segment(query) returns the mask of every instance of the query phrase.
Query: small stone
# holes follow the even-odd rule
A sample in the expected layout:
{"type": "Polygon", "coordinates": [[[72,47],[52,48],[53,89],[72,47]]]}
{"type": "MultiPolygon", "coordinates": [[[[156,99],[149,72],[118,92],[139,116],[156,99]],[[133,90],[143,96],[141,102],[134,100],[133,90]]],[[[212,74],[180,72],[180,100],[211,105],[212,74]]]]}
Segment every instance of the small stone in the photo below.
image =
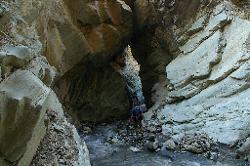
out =
{"type": "Polygon", "coordinates": [[[246,139],[246,140],[239,149],[237,149],[236,153],[241,156],[242,156],[250,154],[250,137],[246,139]]]}
{"type": "Polygon", "coordinates": [[[151,134],[150,136],[149,134],[148,141],[154,142],[152,141],[155,141],[155,135],[151,134]]]}
{"type": "Polygon", "coordinates": [[[86,126],[83,127],[83,131],[84,133],[88,133],[92,132],[91,128],[86,126]]]}
{"type": "Polygon", "coordinates": [[[157,129],[156,128],[155,126],[150,126],[146,129],[150,132],[153,133],[155,133],[157,129]]]}
{"type": "Polygon", "coordinates": [[[71,153],[67,154],[65,156],[66,159],[72,159],[73,157],[71,153]]]}
{"type": "Polygon", "coordinates": [[[152,137],[149,138],[146,142],[146,146],[148,150],[152,151],[156,151],[160,146],[159,142],[156,138],[152,136],[152,137]]]}
{"type": "Polygon", "coordinates": [[[129,148],[131,151],[136,153],[141,151],[142,150],[136,147],[130,146],[129,148]]]}
{"type": "Polygon", "coordinates": [[[169,139],[171,140],[167,140],[163,145],[163,147],[164,147],[169,150],[175,150],[176,149],[176,145],[173,139],[169,139]]]}
{"type": "Polygon", "coordinates": [[[65,133],[64,132],[65,129],[62,127],[56,124],[53,124],[53,129],[57,132],[65,133]]]}
{"type": "Polygon", "coordinates": [[[66,164],[66,161],[64,159],[60,159],[57,161],[61,164],[66,164]]]}
{"type": "Polygon", "coordinates": [[[117,137],[113,138],[110,140],[110,143],[115,144],[119,141],[117,137]]]}
{"type": "Polygon", "coordinates": [[[218,153],[212,152],[210,154],[210,159],[214,161],[216,161],[217,160],[219,156],[218,153]]]}

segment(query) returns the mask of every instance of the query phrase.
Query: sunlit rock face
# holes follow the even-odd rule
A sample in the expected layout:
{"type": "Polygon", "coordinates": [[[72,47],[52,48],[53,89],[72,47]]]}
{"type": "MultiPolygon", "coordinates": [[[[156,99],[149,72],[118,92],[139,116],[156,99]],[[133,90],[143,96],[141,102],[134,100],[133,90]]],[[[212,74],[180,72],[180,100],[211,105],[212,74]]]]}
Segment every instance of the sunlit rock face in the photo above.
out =
{"type": "Polygon", "coordinates": [[[46,56],[49,62],[60,70],[63,74],[72,68],[80,62],[91,61],[99,66],[103,66],[110,62],[116,53],[122,50],[131,36],[132,30],[132,12],[129,6],[122,1],[116,0],[106,1],[108,0],[98,0],[88,1],[78,0],[73,2],[68,0],[55,1],[50,1],[48,4],[48,8],[45,12],[44,20],[45,22],[45,26],[43,30],[45,34],[47,45],[46,56]]]}
{"type": "Polygon", "coordinates": [[[240,8],[229,2],[220,1],[206,6],[203,10],[199,11],[184,27],[175,26],[173,33],[176,37],[179,52],[176,56],[166,67],[166,77],[169,82],[167,92],[163,104],[159,107],[155,107],[161,109],[157,112],[158,118],[163,124],[163,133],[177,136],[182,133],[206,132],[210,137],[224,144],[233,145],[239,141],[247,138],[250,132],[249,127],[249,118],[250,113],[249,104],[249,45],[249,28],[250,23],[249,18],[249,11],[245,10],[247,3],[245,3],[245,7],[240,8]]]}

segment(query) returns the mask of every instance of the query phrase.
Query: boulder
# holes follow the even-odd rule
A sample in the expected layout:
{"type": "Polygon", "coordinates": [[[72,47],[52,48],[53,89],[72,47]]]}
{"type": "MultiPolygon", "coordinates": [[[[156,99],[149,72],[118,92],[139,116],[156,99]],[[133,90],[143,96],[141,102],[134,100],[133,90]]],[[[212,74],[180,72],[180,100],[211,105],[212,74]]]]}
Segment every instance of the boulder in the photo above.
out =
{"type": "Polygon", "coordinates": [[[0,99],[1,97],[0,105],[1,109],[0,120],[0,145],[1,159],[4,159],[5,163],[2,165],[7,165],[13,163],[20,165],[28,165],[31,161],[40,141],[45,134],[46,129],[43,121],[45,113],[47,106],[45,103],[47,97],[51,90],[43,84],[34,74],[26,70],[18,70],[12,74],[0,84],[0,99]]]}
{"type": "Polygon", "coordinates": [[[160,146],[160,144],[158,140],[155,136],[156,135],[150,135],[147,141],[146,142],[145,146],[146,146],[149,151],[154,152],[158,150],[159,150],[160,146]]]}
{"type": "Polygon", "coordinates": [[[17,46],[7,44],[1,49],[0,54],[0,65],[2,69],[2,73],[4,78],[8,76],[11,72],[17,69],[19,69],[25,66],[33,57],[31,53],[29,48],[26,46],[21,45],[17,46]]]}
{"type": "Polygon", "coordinates": [[[177,148],[177,146],[173,139],[171,139],[167,140],[167,141],[163,143],[163,148],[165,148],[169,150],[176,150],[177,148]]]}
{"type": "Polygon", "coordinates": [[[248,137],[242,145],[238,148],[236,152],[237,152],[237,155],[244,156],[249,156],[250,152],[250,138],[248,137]]]}

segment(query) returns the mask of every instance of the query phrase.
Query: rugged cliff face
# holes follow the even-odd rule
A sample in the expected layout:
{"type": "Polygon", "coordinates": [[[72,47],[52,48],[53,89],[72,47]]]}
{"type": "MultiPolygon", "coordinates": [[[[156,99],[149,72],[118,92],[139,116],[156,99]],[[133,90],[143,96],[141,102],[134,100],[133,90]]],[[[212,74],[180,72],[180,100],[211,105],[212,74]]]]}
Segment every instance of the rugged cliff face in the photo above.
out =
{"type": "MultiPolygon", "coordinates": [[[[169,82],[166,78],[165,68],[181,51],[179,48],[183,41],[185,28],[189,25],[191,20],[192,22],[196,16],[197,12],[205,10],[205,6],[209,4],[209,1],[194,1],[190,0],[184,1],[179,0],[175,1],[170,0],[156,1],[152,1],[136,0],[133,5],[135,30],[134,35],[132,41],[132,46],[134,55],[137,60],[141,65],[141,70],[140,74],[143,84],[143,88],[146,99],[147,105],[150,106],[161,99],[157,96],[159,95],[161,96],[167,93],[166,88],[169,82]],[[154,95],[155,90],[161,88],[162,93],[160,94],[154,95]]],[[[213,0],[211,3],[215,3],[213,0]]]]}
{"type": "Polygon", "coordinates": [[[37,155],[32,163],[34,165],[47,165],[60,163],[70,165],[89,165],[87,148],[81,142],[74,126],[68,123],[64,116],[62,107],[76,120],[97,121],[110,120],[127,116],[130,105],[125,83],[121,75],[112,66],[130,40],[132,33],[132,10],[123,1],[117,0],[108,1],[104,0],[96,1],[76,1],[72,2],[67,0],[25,1],[0,1],[0,30],[1,35],[0,46],[1,81],[0,88],[1,93],[0,136],[0,165],[16,164],[21,165],[29,165],[40,143],[37,155]],[[53,90],[55,90],[61,102],[59,102],[53,90]],[[58,148],[67,149],[56,152],[58,148]],[[50,148],[50,152],[45,147],[50,148]]]}
{"type": "MultiPolygon", "coordinates": [[[[55,124],[65,130],[60,135],[64,138],[66,142],[70,142],[71,146],[67,147],[67,144],[61,144],[60,148],[66,148],[75,156],[68,160],[69,165],[82,165],[81,163],[89,164],[88,156],[88,152],[85,145],[81,142],[74,126],[66,122],[62,108],[56,96],[51,88],[53,84],[56,73],[56,68],[52,67],[43,55],[44,46],[41,39],[38,34],[37,29],[40,25],[39,19],[41,12],[46,5],[46,1],[25,1],[16,2],[10,1],[1,1],[0,4],[0,67],[0,74],[1,78],[0,89],[0,166],[13,165],[29,165],[36,152],[41,140],[49,134],[58,132],[55,128],[55,124]],[[52,119],[48,117],[52,112],[56,112],[52,119]],[[70,133],[74,133],[74,136],[66,137],[70,133]],[[60,120],[55,122],[55,118],[60,120]]],[[[59,162],[60,158],[56,155],[51,162],[59,162]]],[[[59,137],[54,137],[55,142],[60,141],[59,137]]],[[[51,146],[50,150],[55,151],[55,146],[51,146]]],[[[59,153],[61,157],[65,157],[66,154],[59,153]]],[[[46,145],[54,144],[52,141],[46,145]]]]}
{"type": "MultiPolygon", "coordinates": [[[[171,29],[179,50],[175,57],[166,67],[167,89],[166,95],[163,99],[163,103],[155,105],[156,114],[159,120],[163,125],[163,133],[172,135],[179,138],[184,133],[204,132],[221,143],[234,146],[239,142],[246,139],[249,135],[249,98],[249,75],[248,71],[249,57],[249,2],[245,1],[234,3],[224,1],[212,2],[200,9],[186,22],[185,26],[179,26],[178,21],[173,25],[171,29]]],[[[248,142],[238,151],[246,151],[248,142]]]]}
{"type": "Polygon", "coordinates": [[[46,43],[46,56],[51,65],[55,66],[59,70],[60,76],[56,82],[56,91],[63,104],[70,114],[79,120],[96,121],[105,120],[109,120],[127,115],[127,111],[130,106],[126,90],[126,85],[119,73],[110,66],[115,57],[120,55],[124,48],[128,43],[132,34],[132,10],[122,1],[117,0],[107,1],[103,0],[97,1],[60,1],[49,1],[47,10],[44,10],[43,22],[42,34],[45,38],[46,43]]]}
{"type": "Polygon", "coordinates": [[[113,120],[127,116],[131,105],[130,98],[128,92],[136,93],[133,97],[141,99],[140,104],[144,102],[144,93],[146,102],[149,107],[153,106],[145,116],[145,124],[149,123],[161,125],[163,134],[176,138],[182,137],[184,133],[192,134],[196,132],[205,132],[210,137],[221,143],[239,148],[237,152],[242,156],[249,152],[249,122],[250,116],[249,101],[250,11],[250,3],[246,0],[234,0],[230,1],[214,0],[163,0],[159,1],[137,0],[74,0],[15,0],[0,1],[0,165],[51,165],[55,164],[76,165],[90,165],[87,148],[80,138],[74,126],[68,122],[64,115],[64,110],[75,120],[96,122],[113,120]],[[124,49],[130,43],[132,51],[124,49]],[[132,54],[138,62],[134,64],[132,54]],[[122,76],[130,80],[126,82],[122,76]],[[127,75],[133,69],[133,74],[127,75]]]}

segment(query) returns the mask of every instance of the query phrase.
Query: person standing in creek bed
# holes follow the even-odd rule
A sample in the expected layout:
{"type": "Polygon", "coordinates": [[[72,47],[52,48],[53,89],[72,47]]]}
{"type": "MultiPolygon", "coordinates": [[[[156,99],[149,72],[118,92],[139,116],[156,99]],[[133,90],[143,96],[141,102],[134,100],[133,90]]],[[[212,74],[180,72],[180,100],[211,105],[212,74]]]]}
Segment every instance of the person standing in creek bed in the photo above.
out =
{"type": "Polygon", "coordinates": [[[135,106],[130,110],[130,116],[131,114],[130,119],[130,121],[133,122],[141,122],[141,121],[143,118],[143,112],[144,114],[147,110],[146,106],[145,104],[141,104],[143,105],[135,106]]]}

